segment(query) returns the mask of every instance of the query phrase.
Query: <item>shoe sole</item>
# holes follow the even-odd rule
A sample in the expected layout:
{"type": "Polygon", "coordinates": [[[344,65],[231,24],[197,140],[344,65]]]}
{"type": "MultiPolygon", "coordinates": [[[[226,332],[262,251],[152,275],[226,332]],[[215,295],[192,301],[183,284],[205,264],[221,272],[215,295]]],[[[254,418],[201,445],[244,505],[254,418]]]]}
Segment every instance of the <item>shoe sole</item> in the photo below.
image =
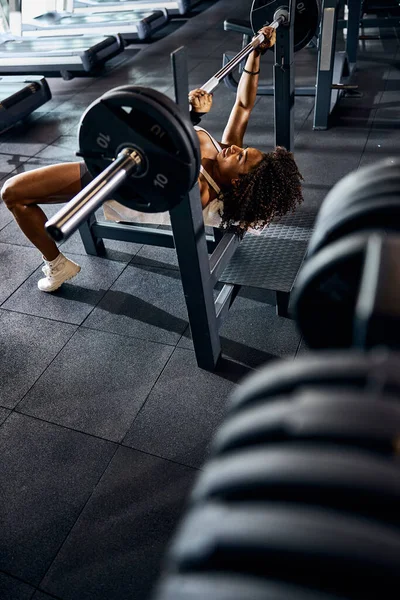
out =
{"type": "Polygon", "coordinates": [[[50,293],[55,291],[59,289],[65,282],[70,280],[74,278],[81,270],[81,267],[79,267],[79,269],[75,272],[77,273],[72,274],[55,287],[53,287],[50,289],[43,290],[39,288],[39,290],[46,293],[50,293]]]}

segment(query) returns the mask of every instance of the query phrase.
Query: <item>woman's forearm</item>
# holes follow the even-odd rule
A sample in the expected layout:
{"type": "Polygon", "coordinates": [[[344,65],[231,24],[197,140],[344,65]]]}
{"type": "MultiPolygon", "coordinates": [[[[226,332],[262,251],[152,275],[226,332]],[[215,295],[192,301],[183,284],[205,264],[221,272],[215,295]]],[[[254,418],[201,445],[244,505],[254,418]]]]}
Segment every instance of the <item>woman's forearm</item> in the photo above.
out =
{"type": "Polygon", "coordinates": [[[241,106],[247,110],[252,110],[256,99],[259,76],[258,74],[245,73],[248,71],[255,73],[260,70],[260,54],[254,50],[247,58],[245,65],[245,71],[243,71],[239,81],[237,90],[236,101],[241,106]]]}

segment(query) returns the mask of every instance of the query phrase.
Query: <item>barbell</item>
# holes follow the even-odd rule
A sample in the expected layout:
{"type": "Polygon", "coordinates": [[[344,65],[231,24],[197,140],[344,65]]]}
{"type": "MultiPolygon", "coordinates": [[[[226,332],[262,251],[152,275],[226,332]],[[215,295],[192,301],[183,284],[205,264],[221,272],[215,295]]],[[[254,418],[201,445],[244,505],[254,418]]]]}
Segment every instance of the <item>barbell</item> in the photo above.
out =
{"type": "MultiPolygon", "coordinates": [[[[149,88],[137,86],[120,86],[106,93],[91,104],[82,116],[79,126],[79,156],[83,157],[94,180],[47,222],[45,228],[51,238],[58,241],[68,238],[102,203],[111,197],[129,208],[143,212],[162,212],[171,210],[196,183],[201,159],[198,139],[186,112],[165,95],[149,88]]],[[[254,1],[251,10],[251,20],[258,29],[267,24],[275,28],[291,24],[288,4],[281,4],[280,0],[254,1]],[[258,28],[258,20],[263,23],[258,28]]],[[[296,3],[294,29],[297,41],[297,50],[304,46],[311,33],[316,31],[320,13],[318,0],[304,0],[296,3]]],[[[201,87],[210,92],[247,56],[265,39],[264,34],[257,34],[249,44],[201,87]]]]}
{"type": "Polygon", "coordinates": [[[146,87],[136,86],[120,86],[104,94],[87,108],[80,121],[78,134],[79,142],[79,155],[83,157],[94,179],[53,217],[45,225],[48,234],[56,241],[66,239],[105,201],[111,197],[129,208],[144,212],[161,212],[170,210],[181,201],[182,196],[196,183],[200,166],[200,151],[198,137],[188,117],[178,105],[162,93],[146,87]]]}
{"type": "MultiPolygon", "coordinates": [[[[259,31],[266,26],[276,29],[281,26],[289,26],[291,20],[289,6],[282,3],[281,0],[253,0],[250,15],[250,23],[255,35],[252,40],[201,87],[205,92],[211,93],[228,74],[256,48],[266,40],[266,36],[259,31]]],[[[306,46],[316,34],[319,25],[321,14],[320,0],[303,0],[294,4],[295,8],[294,23],[294,51],[298,51],[306,46]]]]}

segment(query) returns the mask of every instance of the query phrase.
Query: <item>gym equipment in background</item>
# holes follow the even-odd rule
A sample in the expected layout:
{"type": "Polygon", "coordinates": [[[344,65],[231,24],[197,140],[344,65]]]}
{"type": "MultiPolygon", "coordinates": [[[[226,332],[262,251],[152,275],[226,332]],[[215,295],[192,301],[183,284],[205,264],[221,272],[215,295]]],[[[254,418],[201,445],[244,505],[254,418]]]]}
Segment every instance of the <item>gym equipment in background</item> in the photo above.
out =
{"type": "Polygon", "coordinates": [[[19,40],[15,39],[7,39],[0,43],[0,74],[43,74],[48,77],[55,76],[60,76],[67,80],[80,76],[92,77],[101,73],[106,63],[124,50],[124,41],[118,36],[98,37],[92,36],[62,36],[53,38],[19,40]]]}
{"type": "Polygon", "coordinates": [[[183,15],[187,14],[200,0],[111,0],[68,0],[68,4],[65,10],[69,12],[82,13],[88,13],[94,9],[111,10],[114,12],[119,11],[157,10],[165,8],[170,16],[183,15]]]}
{"type": "MultiPolygon", "coordinates": [[[[341,4],[340,0],[310,0],[297,4],[295,28],[297,28],[297,21],[301,20],[302,25],[300,30],[305,35],[298,37],[297,44],[295,39],[295,51],[303,48],[318,35],[317,44],[318,50],[316,84],[311,86],[296,86],[294,95],[303,96],[316,96],[313,129],[328,129],[330,115],[340,99],[345,93],[358,97],[358,86],[352,83],[351,79],[356,63],[360,8],[362,0],[349,0],[348,17],[346,24],[348,31],[345,51],[336,51],[336,37],[341,4]],[[317,19],[317,27],[313,27],[317,19]],[[356,45],[353,44],[357,35],[356,45]],[[312,26],[306,27],[309,22],[312,26]]],[[[228,31],[235,31],[242,34],[242,46],[246,45],[259,24],[258,17],[266,5],[270,9],[279,5],[279,0],[254,0],[249,21],[233,19],[226,19],[224,23],[224,29],[228,31]]],[[[262,95],[274,95],[274,85],[259,84],[257,94],[262,95]]],[[[226,85],[236,92],[238,83],[232,72],[225,80],[226,85]]],[[[225,52],[223,56],[223,64],[229,60],[230,53],[225,52]]]]}
{"type": "Polygon", "coordinates": [[[120,35],[127,44],[139,40],[146,39],[168,22],[168,15],[165,9],[153,11],[149,10],[127,10],[123,12],[92,8],[90,13],[76,13],[57,10],[58,3],[54,0],[54,9],[42,14],[39,14],[29,18],[25,16],[24,8],[26,0],[12,0],[16,4],[14,12],[16,17],[11,28],[12,34],[17,37],[44,37],[88,35],[120,35]]]}
{"type": "Polygon", "coordinates": [[[26,77],[11,77],[0,77],[0,92],[1,96],[0,103],[0,133],[2,133],[31,114],[35,110],[51,99],[51,91],[45,78],[32,76],[26,77]]]}
{"type": "Polygon", "coordinates": [[[20,26],[20,0],[9,0],[3,7],[8,10],[2,10],[2,24],[3,34],[0,43],[0,75],[28,75],[61,76],[67,80],[77,76],[94,76],[102,72],[105,64],[123,51],[125,46],[121,37],[117,35],[105,37],[101,35],[59,36],[40,39],[23,39],[12,34],[10,25],[14,30],[20,26]]]}

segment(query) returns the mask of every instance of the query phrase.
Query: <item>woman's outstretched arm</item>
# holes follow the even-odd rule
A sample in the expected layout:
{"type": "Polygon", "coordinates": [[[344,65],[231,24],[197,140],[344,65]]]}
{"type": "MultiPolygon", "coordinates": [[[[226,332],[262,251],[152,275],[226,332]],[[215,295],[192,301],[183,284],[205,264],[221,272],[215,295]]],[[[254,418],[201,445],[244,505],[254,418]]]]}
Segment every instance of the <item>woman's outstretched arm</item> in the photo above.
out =
{"type": "Polygon", "coordinates": [[[242,147],[244,135],[247,127],[250,115],[255,103],[259,79],[260,61],[261,54],[274,45],[276,40],[276,32],[274,28],[269,27],[265,27],[260,30],[266,35],[267,40],[264,42],[248,56],[237,88],[236,99],[222,137],[222,143],[230,145],[233,144],[242,147]]]}

